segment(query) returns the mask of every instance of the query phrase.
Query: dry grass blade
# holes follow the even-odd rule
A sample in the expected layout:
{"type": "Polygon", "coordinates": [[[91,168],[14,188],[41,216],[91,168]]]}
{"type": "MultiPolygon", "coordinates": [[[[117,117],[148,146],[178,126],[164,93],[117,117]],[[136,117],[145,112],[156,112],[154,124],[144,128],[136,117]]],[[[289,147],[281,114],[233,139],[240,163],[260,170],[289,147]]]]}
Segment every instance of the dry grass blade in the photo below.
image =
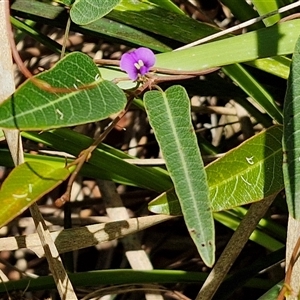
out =
{"type": "MultiPolygon", "coordinates": [[[[120,221],[91,225],[83,227],[69,229],[52,232],[50,233],[51,237],[55,244],[59,253],[63,253],[89,247],[96,245],[99,243],[113,240],[143,230],[152,226],[171,219],[175,217],[172,216],[164,215],[152,215],[154,216],[149,216],[120,221]]],[[[0,239],[0,251],[13,251],[22,248],[26,248],[36,253],[40,257],[44,256],[44,251],[37,233],[24,236],[8,237],[0,239]]]]}
{"type": "MultiPolygon", "coordinates": [[[[116,185],[111,181],[97,180],[97,182],[101,191],[103,199],[106,205],[106,210],[109,217],[113,220],[119,221],[120,220],[127,220],[130,218],[128,213],[119,195],[116,190],[116,185]]],[[[125,254],[132,268],[136,270],[152,270],[153,268],[151,261],[146,253],[142,248],[138,238],[136,235],[131,235],[126,237],[122,241],[126,252],[125,254]]],[[[144,297],[148,300],[161,300],[164,298],[158,293],[146,293],[144,297]]]]}
{"type": "MultiPolygon", "coordinates": [[[[31,208],[32,217],[36,223],[38,233],[46,254],[46,256],[53,274],[61,299],[77,299],[71,283],[64,268],[54,243],[47,229],[44,221],[40,213],[37,205],[33,204],[31,208]]],[[[9,20],[9,1],[4,1],[0,1],[0,9],[1,23],[0,23],[2,47],[1,48],[1,64],[0,69],[6,71],[1,73],[1,78],[0,83],[2,88],[5,87],[2,91],[0,102],[1,102],[11,95],[15,89],[10,45],[12,44],[9,39],[13,37],[11,33],[12,31],[9,20]]],[[[19,131],[15,130],[6,130],[5,134],[11,153],[14,163],[16,166],[24,162],[24,155],[19,131]]]]}

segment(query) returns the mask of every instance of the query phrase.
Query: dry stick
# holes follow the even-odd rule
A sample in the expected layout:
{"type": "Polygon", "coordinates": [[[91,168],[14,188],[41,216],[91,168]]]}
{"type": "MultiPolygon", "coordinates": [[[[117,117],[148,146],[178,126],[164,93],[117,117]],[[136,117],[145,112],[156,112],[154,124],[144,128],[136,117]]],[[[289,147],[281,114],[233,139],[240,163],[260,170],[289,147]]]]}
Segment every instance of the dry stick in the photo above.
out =
{"type": "Polygon", "coordinates": [[[61,60],[65,55],[67,44],[67,42],[69,35],[71,24],[71,19],[69,15],[67,22],[65,30],[65,32],[62,45],[62,50],[60,56],[61,60]]]}
{"type": "MultiPolygon", "coordinates": [[[[54,241],[59,253],[69,252],[97,245],[96,244],[110,241],[124,237],[128,235],[148,228],[176,217],[167,215],[152,215],[150,216],[133,218],[126,220],[113,222],[109,222],[61,230],[55,231],[50,233],[51,237],[54,241]]],[[[0,238],[0,251],[13,251],[18,249],[25,248],[35,252],[37,256],[42,257],[46,254],[44,251],[37,233],[21,236],[0,238]]]]}
{"type": "Polygon", "coordinates": [[[225,35],[233,32],[237,30],[245,28],[261,21],[264,19],[274,15],[282,13],[293,9],[299,6],[300,6],[300,1],[297,1],[297,2],[287,5],[275,11],[273,11],[262,16],[261,16],[254,18],[225,30],[219,32],[191,43],[176,49],[174,51],[182,50],[190,48],[207,42],[225,35]]]}
{"type": "MultiPolygon", "coordinates": [[[[30,207],[30,211],[36,225],[37,231],[41,242],[44,249],[49,266],[52,273],[58,289],[61,299],[72,299],[76,300],[77,298],[70,281],[64,268],[60,257],[57,250],[44,221],[38,207],[36,203],[35,203],[30,207]]],[[[1,11],[6,14],[0,18],[6,23],[6,28],[1,30],[2,34],[6,35],[6,40],[4,41],[5,36],[2,37],[2,41],[1,45],[6,45],[8,49],[12,49],[13,53],[17,51],[15,47],[14,38],[12,34],[12,29],[9,20],[10,18],[9,1],[1,1],[1,11]]],[[[12,153],[13,158],[16,166],[17,165],[24,162],[23,148],[21,143],[20,136],[16,139],[15,135],[12,140],[8,139],[7,141],[10,146],[16,149],[16,152],[12,153]]],[[[10,67],[12,73],[12,67],[11,54],[10,57],[11,69],[10,67]]],[[[10,84],[14,85],[14,81],[10,84]]],[[[2,50],[6,47],[1,47],[2,50]]],[[[15,134],[16,130],[12,133],[15,134]]],[[[11,133],[8,131],[9,135],[11,133]]]]}
{"type": "MultiPolygon", "coordinates": [[[[8,4],[4,0],[0,0],[0,41],[1,45],[0,50],[0,87],[1,85],[0,94],[0,103],[13,94],[15,90],[14,78],[13,73],[13,65],[12,58],[9,41],[10,37],[11,30],[9,19],[9,8],[7,11],[8,4]]],[[[18,130],[4,130],[5,137],[15,166],[23,162],[23,151],[22,147],[20,134],[18,130]]],[[[10,281],[1,269],[0,271],[0,278],[1,282],[5,282],[10,281]]],[[[10,300],[8,292],[7,291],[7,295],[10,300]]]]}
{"type": "Polygon", "coordinates": [[[264,216],[277,194],[274,194],[257,203],[253,203],[249,209],[246,215],[239,225],[221,255],[219,259],[210,273],[199,293],[196,300],[208,300],[212,299],[212,298],[228,272],[235,260],[242,250],[247,241],[261,219],[264,216]]]}
{"type": "Polygon", "coordinates": [[[283,287],[278,296],[278,300],[284,299],[285,296],[288,299],[299,299],[299,296],[297,298],[297,294],[299,295],[299,277],[300,271],[299,264],[300,266],[299,255],[300,241],[299,234],[300,224],[299,220],[294,219],[291,215],[289,215],[288,226],[288,232],[286,246],[287,244],[286,257],[286,274],[285,281],[283,287]]]}
{"type": "Polygon", "coordinates": [[[30,212],[33,218],[43,249],[56,285],[61,298],[61,299],[66,300],[72,299],[76,300],[77,297],[71,282],[64,268],[61,258],[43,218],[36,203],[34,203],[30,208],[30,212]]]}
{"type": "MultiPolygon", "coordinates": [[[[97,179],[96,181],[98,185],[101,192],[102,198],[105,204],[107,214],[111,220],[115,221],[119,221],[126,220],[130,219],[128,212],[124,205],[120,196],[117,192],[115,183],[111,181],[97,179]]],[[[133,270],[153,270],[153,267],[149,258],[146,253],[142,248],[137,234],[133,234],[123,238],[122,241],[125,250],[125,254],[127,258],[129,263],[133,270]]],[[[163,297],[158,293],[146,293],[144,297],[148,300],[163,300],[163,297]]]]}
{"type": "MultiPolygon", "coordinates": [[[[0,103],[13,94],[15,90],[12,59],[11,57],[10,40],[13,39],[10,22],[9,15],[9,5],[8,1],[2,0],[1,2],[1,26],[0,30],[1,48],[0,52],[1,62],[0,71],[1,69],[0,80],[0,84],[1,88],[0,93],[0,103]]],[[[20,164],[23,160],[23,156],[21,144],[21,138],[18,130],[3,130],[7,141],[8,146],[10,151],[15,165],[20,164]]]]}

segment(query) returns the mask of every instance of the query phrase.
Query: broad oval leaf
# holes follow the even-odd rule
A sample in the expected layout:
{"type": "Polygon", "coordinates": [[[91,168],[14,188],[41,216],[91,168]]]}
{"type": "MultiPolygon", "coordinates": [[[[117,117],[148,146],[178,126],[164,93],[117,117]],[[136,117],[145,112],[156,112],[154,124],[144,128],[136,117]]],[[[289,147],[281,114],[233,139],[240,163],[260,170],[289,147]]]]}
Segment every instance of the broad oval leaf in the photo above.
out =
{"type": "Polygon", "coordinates": [[[113,83],[102,79],[96,66],[90,57],[84,54],[77,52],[68,55],[57,63],[51,70],[41,73],[35,77],[43,81],[54,87],[72,89],[67,93],[60,93],[48,92],[36,86],[31,80],[27,80],[17,91],[0,106],[0,127],[11,129],[16,128],[22,130],[46,130],[52,128],[71,126],[100,120],[109,117],[111,114],[116,113],[124,108],[126,104],[126,97],[123,91],[113,83]],[[77,86],[91,85],[86,89],[76,90],[77,86]]]}
{"type": "Polygon", "coordinates": [[[14,168],[12,171],[3,183],[0,192],[0,203],[1,207],[0,216],[0,228],[4,225],[20,214],[32,204],[46,194],[52,190],[68,177],[70,175],[70,171],[65,168],[55,168],[48,164],[33,162],[26,162],[14,168]]]}
{"type": "MultiPolygon", "coordinates": [[[[260,133],[246,141],[236,148],[228,152],[225,156],[220,158],[209,165],[206,168],[210,197],[211,207],[214,212],[231,209],[231,208],[255,202],[282,190],[284,186],[282,168],[282,126],[277,125],[270,128],[260,133]]],[[[155,213],[159,213],[177,215],[181,215],[180,204],[173,190],[169,190],[149,203],[149,210],[155,213]]]]}
{"type": "Polygon", "coordinates": [[[300,187],[299,183],[300,171],[300,138],[299,134],[300,126],[300,121],[299,117],[300,109],[299,101],[300,93],[299,77],[300,57],[300,38],[298,38],[292,60],[291,70],[289,75],[286,95],[284,105],[284,132],[283,137],[284,161],[283,168],[284,180],[286,191],[286,196],[289,212],[292,217],[300,221],[300,204],[299,200],[300,194],[300,187]]]}
{"type": "Polygon", "coordinates": [[[97,20],[109,13],[111,10],[121,2],[121,0],[91,0],[93,1],[87,0],[76,0],[72,6],[70,12],[70,16],[73,22],[79,25],[85,25],[97,20]]]}
{"type": "Polygon", "coordinates": [[[144,98],[145,106],[148,116],[150,124],[153,129],[166,163],[167,168],[174,185],[182,210],[185,222],[192,238],[204,262],[209,266],[214,265],[215,255],[214,229],[213,216],[210,207],[206,175],[196,137],[193,128],[190,115],[190,101],[184,87],[174,85],[165,91],[150,91],[145,93],[144,98]]]}

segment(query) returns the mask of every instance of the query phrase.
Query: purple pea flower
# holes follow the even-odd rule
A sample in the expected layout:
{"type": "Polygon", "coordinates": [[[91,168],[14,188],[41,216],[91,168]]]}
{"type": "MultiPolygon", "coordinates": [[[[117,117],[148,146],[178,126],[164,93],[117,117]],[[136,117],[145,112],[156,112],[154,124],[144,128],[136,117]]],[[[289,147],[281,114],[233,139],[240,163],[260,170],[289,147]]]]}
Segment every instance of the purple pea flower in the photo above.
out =
{"type": "Polygon", "coordinates": [[[137,80],[138,76],[140,75],[144,75],[149,72],[150,68],[155,64],[156,59],[154,54],[151,50],[147,48],[141,47],[131,52],[123,54],[121,58],[120,65],[121,70],[126,71],[130,79],[134,81],[137,80]]]}

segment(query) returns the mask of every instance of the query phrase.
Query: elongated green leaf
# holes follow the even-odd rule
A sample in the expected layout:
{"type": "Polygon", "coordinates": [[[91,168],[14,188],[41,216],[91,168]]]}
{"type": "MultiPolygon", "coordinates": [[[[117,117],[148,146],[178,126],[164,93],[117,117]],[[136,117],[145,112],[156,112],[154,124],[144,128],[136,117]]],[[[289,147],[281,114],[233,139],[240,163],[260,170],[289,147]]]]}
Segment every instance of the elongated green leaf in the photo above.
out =
{"type": "Polygon", "coordinates": [[[266,28],[240,35],[201,45],[188,49],[180,51],[180,61],[178,58],[178,53],[176,52],[165,53],[157,55],[157,62],[155,66],[165,68],[174,68],[175,65],[178,70],[198,70],[240,62],[252,61],[258,58],[264,58],[272,56],[289,54],[292,53],[300,30],[300,20],[294,20],[282,23],[266,28]]]}
{"type": "MultiPolygon", "coordinates": [[[[77,28],[81,33],[83,29],[87,29],[89,34],[99,34],[124,40],[133,43],[151,48],[155,50],[164,52],[171,49],[166,46],[141,32],[134,29],[137,28],[181,42],[188,43],[217,32],[217,29],[206,24],[200,23],[184,15],[161,9],[159,9],[150,3],[140,2],[132,2],[130,7],[120,4],[107,16],[91,24],[77,28]]],[[[169,54],[159,56],[158,62],[157,66],[181,70],[199,70],[211,67],[234,63],[251,61],[258,58],[292,53],[298,34],[300,26],[299,20],[293,20],[264,29],[268,31],[257,31],[241,35],[237,37],[233,37],[220,44],[213,42],[203,45],[206,48],[203,54],[196,46],[183,60],[177,57],[182,53],[178,53],[169,60],[169,54]],[[269,44],[272,40],[272,46],[269,44]],[[202,53],[198,56],[199,51],[202,53]],[[188,60],[189,64],[185,64],[188,60]]],[[[14,13],[20,16],[28,15],[35,20],[40,20],[42,15],[48,21],[55,22],[58,16],[63,14],[63,8],[35,1],[25,0],[16,0],[12,5],[12,9],[14,13]]],[[[273,60],[269,58],[267,63],[263,65],[264,70],[281,77],[283,76],[279,67],[280,61],[273,60]]]]}
{"type": "MultiPolygon", "coordinates": [[[[76,31],[86,35],[96,36],[98,38],[104,36],[106,40],[113,40],[117,39],[127,44],[135,44],[150,48],[157,51],[164,52],[172,49],[153,37],[141,31],[116,21],[109,20],[106,18],[102,18],[90,24],[76,27],[76,31]]],[[[11,7],[12,13],[28,17],[39,21],[43,18],[43,23],[46,22],[57,27],[63,27],[67,20],[63,18],[64,14],[67,18],[64,7],[58,6],[54,6],[50,4],[37,1],[32,2],[31,0],[16,0],[11,7]]],[[[50,49],[60,53],[61,48],[61,44],[59,48],[57,43],[41,33],[36,28],[29,28],[25,25],[20,25],[20,20],[10,19],[13,25],[22,31],[25,32],[41,43],[45,45],[50,49]]]]}
{"type": "Polygon", "coordinates": [[[285,100],[284,109],[284,132],[283,137],[284,161],[283,168],[285,188],[286,188],[286,196],[289,212],[292,217],[300,221],[300,186],[299,182],[300,170],[300,138],[299,134],[300,126],[300,121],[299,117],[300,109],[299,103],[300,89],[299,81],[300,77],[299,75],[300,59],[300,39],[298,39],[292,59],[292,63],[285,100]]]}
{"type": "Polygon", "coordinates": [[[5,139],[5,138],[3,130],[0,130],[0,141],[6,140],[5,139]]]}
{"type": "Polygon", "coordinates": [[[184,216],[185,222],[191,236],[194,241],[203,260],[208,266],[212,266],[215,258],[214,253],[215,249],[213,216],[210,207],[206,176],[198,145],[191,121],[190,112],[190,101],[184,88],[180,86],[172,86],[166,92],[156,91],[150,91],[146,93],[144,97],[145,107],[151,124],[166,162],[166,165],[176,190],[184,216]]]}
{"type": "Polygon", "coordinates": [[[119,5],[115,6],[115,10],[124,11],[142,11],[154,9],[159,8],[163,8],[163,10],[174,12],[178,14],[183,14],[183,11],[170,0],[156,0],[142,1],[122,0],[119,5]]]}
{"type": "Polygon", "coordinates": [[[271,58],[259,59],[249,62],[247,62],[247,65],[253,66],[259,69],[264,70],[269,73],[285,79],[287,79],[289,75],[290,69],[291,60],[290,59],[283,56],[278,56],[275,58],[271,58]]]}
{"type": "MultiPolygon", "coordinates": [[[[280,1],[276,0],[260,1],[262,0],[253,0],[252,2],[257,11],[258,11],[259,15],[264,15],[268,13],[273,11],[278,10],[280,1]]],[[[263,20],[266,26],[270,26],[276,23],[280,20],[280,16],[277,14],[278,15],[274,15],[263,20]]]]}
{"type": "MultiPolygon", "coordinates": [[[[88,168],[89,176],[100,178],[109,180],[113,180],[122,184],[138,186],[159,192],[162,192],[169,189],[173,186],[169,176],[166,170],[152,167],[144,168],[126,162],[122,159],[128,159],[132,157],[121,151],[104,144],[100,144],[97,149],[93,152],[92,156],[85,165],[85,168],[88,168]]],[[[47,145],[55,149],[63,151],[78,156],[82,150],[88,147],[92,144],[93,140],[83,135],[68,129],[65,128],[61,129],[53,130],[53,132],[46,132],[39,134],[34,132],[28,133],[23,133],[23,136],[30,139],[47,145]]]]}
{"type": "Polygon", "coordinates": [[[18,89],[15,94],[5,101],[0,107],[0,127],[5,128],[17,128],[21,130],[42,130],[53,128],[69,126],[101,120],[123,109],[126,103],[126,99],[125,95],[121,89],[111,82],[101,79],[98,69],[91,59],[88,56],[81,53],[72,53],[57,63],[55,67],[35,77],[48,83],[52,86],[60,88],[70,88],[74,90],[67,93],[58,93],[48,92],[38,87],[29,80],[18,89]],[[76,87],[92,84],[94,85],[84,90],[76,90],[76,87]]]}
{"type": "MultiPolygon", "coordinates": [[[[159,6],[160,7],[165,9],[176,13],[183,14],[183,11],[176,5],[171,1],[173,0],[150,0],[150,2],[155,4],[159,6]]],[[[121,1],[124,2],[124,1],[125,0],[121,1]]],[[[129,1],[131,0],[126,0],[129,1]]]]}
{"type": "Polygon", "coordinates": [[[282,280],[271,288],[259,298],[257,299],[260,300],[270,300],[277,299],[279,294],[281,290],[284,285],[284,280],[282,280]]]}
{"type": "MultiPolygon", "coordinates": [[[[216,212],[247,204],[258,201],[279,191],[284,188],[282,169],[282,147],[281,143],[282,135],[282,126],[274,126],[246,141],[236,148],[230,151],[223,157],[215,161],[206,167],[207,176],[212,210],[216,212]]],[[[149,204],[149,210],[155,213],[172,214],[176,215],[181,214],[179,202],[174,192],[171,190],[161,195],[149,204]]]]}
{"type": "Polygon", "coordinates": [[[73,2],[74,3],[75,0],[55,0],[54,2],[60,3],[66,6],[70,6],[73,2]]]}
{"type": "Polygon", "coordinates": [[[67,168],[55,168],[48,164],[32,162],[27,162],[16,167],[9,175],[3,183],[0,192],[0,203],[1,207],[0,216],[0,228],[21,213],[33,203],[38,200],[44,195],[55,188],[57,186],[71,174],[67,168]]]}
{"type": "Polygon", "coordinates": [[[79,25],[85,25],[97,20],[109,13],[113,8],[121,2],[121,0],[91,0],[93,1],[87,0],[75,0],[75,1],[71,8],[70,12],[70,16],[73,22],[79,25]]]}
{"type": "MultiPolygon", "coordinates": [[[[222,0],[221,2],[230,9],[231,13],[241,22],[243,22],[253,18],[258,17],[258,14],[253,8],[250,4],[245,1],[235,0],[222,0]]],[[[261,22],[259,23],[255,23],[246,29],[252,31],[250,30],[258,29],[264,27],[263,23],[261,22]]]]}
{"type": "MultiPolygon", "coordinates": [[[[76,27],[76,31],[86,35],[91,35],[100,38],[104,36],[106,40],[117,39],[127,44],[135,44],[147,47],[160,52],[170,51],[172,49],[160,41],[140,30],[136,29],[117,21],[109,20],[106,18],[102,18],[90,24],[76,27]]],[[[12,3],[11,9],[13,14],[28,18],[50,24],[57,27],[65,26],[67,19],[67,15],[64,7],[51,5],[52,4],[37,1],[27,0],[17,0],[12,3]]],[[[16,21],[12,20],[14,26],[27,33],[40,42],[56,52],[60,51],[61,47],[58,47],[55,42],[42,34],[38,30],[34,28],[29,29],[24,26],[20,27],[20,20],[16,21]]]]}
{"type": "Polygon", "coordinates": [[[279,123],[282,123],[282,112],[276,104],[275,101],[269,92],[251,76],[251,75],[242,65],[238,64],[233,64],[235,65],[226,66],[226,68],[223,68],[224,73],[230,77],[234,82],[238,82],[239,86],[249,95],[250,95],[255,102],[259,105],[261,105],[272,118],[279,123]]]}

